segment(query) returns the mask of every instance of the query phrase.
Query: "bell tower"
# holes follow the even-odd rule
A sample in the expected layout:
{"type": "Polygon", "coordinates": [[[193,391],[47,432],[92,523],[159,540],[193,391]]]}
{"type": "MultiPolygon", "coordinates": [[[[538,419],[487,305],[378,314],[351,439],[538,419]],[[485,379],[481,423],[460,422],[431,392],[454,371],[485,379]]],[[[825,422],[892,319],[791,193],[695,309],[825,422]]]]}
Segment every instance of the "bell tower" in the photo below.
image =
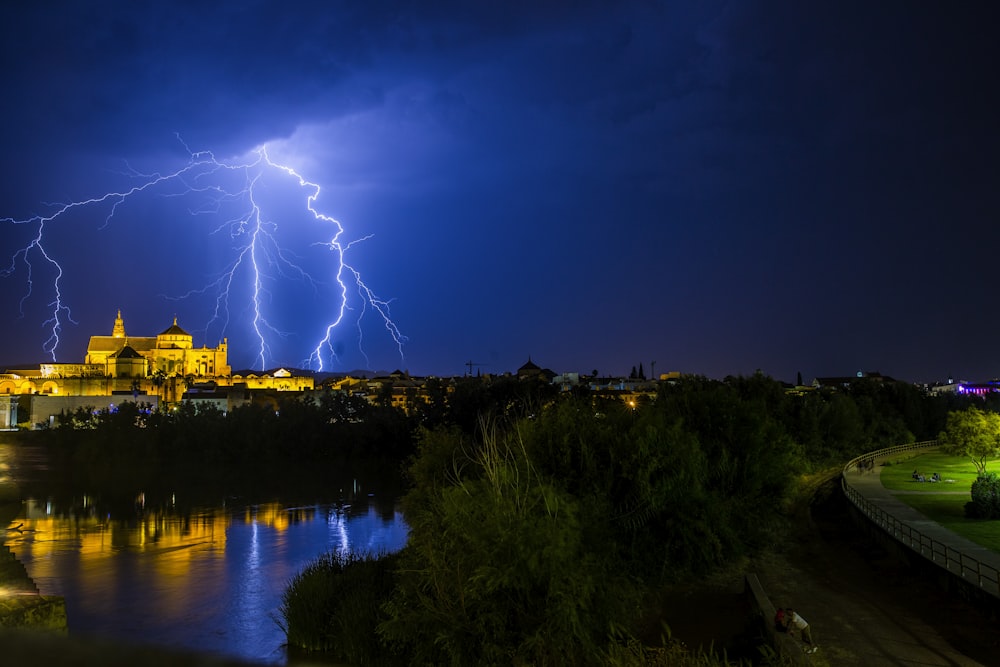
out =
{"type": "Polygon", "coordinates": [[[123,320],[119,308],[114,324],[112,335],[115,338],[125,338],[126,336],[123,320]]]}

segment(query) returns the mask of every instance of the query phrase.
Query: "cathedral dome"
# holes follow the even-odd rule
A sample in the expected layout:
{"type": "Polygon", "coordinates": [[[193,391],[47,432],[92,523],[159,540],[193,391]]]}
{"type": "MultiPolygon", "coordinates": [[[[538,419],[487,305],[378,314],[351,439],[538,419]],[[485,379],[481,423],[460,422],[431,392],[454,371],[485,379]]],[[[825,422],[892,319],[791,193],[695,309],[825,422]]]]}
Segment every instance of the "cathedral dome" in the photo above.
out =
{"type": "Polygon", "coordinates": [[[177,319],[178,318],[174,317],[173,323],[170,327],[159,334],[161,336],[180,336],[191,337],[191,335],[183,329],[177,324],[177,319]]]}
{"type": "Polygon", "coordinates": [[[171,348],[184,349],[188,349],[192,348],[193,340],[193,336],[177,325],[177,317],[175,315],[172,326],[161,333],[156,337],[158,349],[167,349],[171,348]]]}

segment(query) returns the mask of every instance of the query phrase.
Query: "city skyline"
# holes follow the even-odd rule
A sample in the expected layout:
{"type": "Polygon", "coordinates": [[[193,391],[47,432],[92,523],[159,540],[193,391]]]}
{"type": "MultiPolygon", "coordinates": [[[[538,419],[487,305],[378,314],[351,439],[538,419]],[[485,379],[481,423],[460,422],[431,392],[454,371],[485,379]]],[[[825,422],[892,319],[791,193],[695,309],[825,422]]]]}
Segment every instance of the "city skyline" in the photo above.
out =
{"type": "MultiPolygon", "coordinates": [[[[183,375],[210,380],[218,377],[271,376],[276,372],[283,377],[289,371],[327,377],[385,377],[399,373],[418,378],[425,377],[492,376],[550,373],[558,379],[576,375],[582,383],[588,378],[652,381],[684,375],[707,376],[696,370],[656,369],[656,360],[638,360],[626,369],[556,369],[546,366],[544,360],[538,365],[530,355],[520,364],[509,369],[483,370],[484,365],[470,360],[464,363],[465,370],[460,373],[411,373],[407,367],[354,369],[340,369],[321,371],[288,365],[263,368],[232,368],[225,363],[229,343],[224,338],[219,349],[196,345],[186,351],[192,359],[204,360],[222,350],[221,356],[201,370],[189,369],[166,372],[164,376],[183,375]],[[213,372],[216,364],[222,364],[220,373],[213,372]]],[[[120,310],[108,335],[99,332],[91,336],[85,359],[67,360],[54,363],[43,362],[37,366],[63,377],[74,377],[82,373],[89,375],[94,369],[83,369],[88,365],[100,366],[110,375],[118,375],[105,357],[123,347],[141,349],[135,356],[150,357],[150,366],[147,372],[134,377],[152,377],[156,366],[161,373],[165,367],[148,348],[159,347],[156,343],[158,337],[175,338],[179,335],[192,339],[175,318],[171,326],[153,336],[144,333],[128,334],[120,310]]],[[[874,369],[859,369],[827,375],[803,377],[800,371],[790,378],[764,374],[789,385],[808,385],[817,382],[832,386],[855,378],[872,377],[882,380],[912,382],[906,378],[893,377],[874,369]]],[[[956,378],[950,375],[944,378],[916,384],[938,384],[995,382],[996,378],[956,378]]],[[[0,361],[0,371],[36,371],[34,362],[14,364],[0,361]]],[[[173,350],[174,356],[181,360],[183,351],[173,350]]],[[[131,369],[125,368],[126,376],[133,377],[131,369]]],[[[748,375],[741,373],[726,373],[725,376],[748,375]]],[[[756,369],[754,373],[764,373],[763,369],[756,369]]]]}
{"type": "Polygon", "coordinates": [[[134,331],[155,335],[175,316],[199,346],[230,339],[232,368],[307,367],[319,348],[325,372],[405,369],[416,375],[462,375],[471,360],[481,372],[514,371],[529,358],[557,372],[627,374],[633,365],[717,377],[763,373],[787,381],[874,371],[911,382],[1000,377],[1000,360],[990,335],[1000,324],[988,271],[999,243],[997,93],[992,70],[1000,49],[991,32],[999,10],[985,1],[949,6],[849,2],[827,7],[710,2],[688,6],[640,2],[492,6],[450,2],[337,8],[313,1],[289,7],[261,0],[237,7],[64,4],[57,13],[24,3],[0,9],[7,100],[0,207],[0,313],[6,314],[0,358],[16,364],[47,361],[53,303],[66,301],[55,356],[62,363],[84,358],[88,336],[108,330],[118,308],[134,331]],[[255,229],[275,233],[261,300],[247,301],[253,274],[241,275],[223,317],[215,288],[255,229]],[[208,154],[222,168],[143,190],[141,196],[73,209],[39,228],[35,217],[177,172],[208,154]],[[345,317],[324,349],[323,332],[343,302],[345,317]],[[271,206],[257,229],[243,216],[256,205],[271,206]],[[56,270],[41,248],[65,271],[58,296],[52,291],[56,270]],[[269,162],[253,162],[265,145],[269,162]],[[268,348],[255,347],[264,329],[268,348]]]}

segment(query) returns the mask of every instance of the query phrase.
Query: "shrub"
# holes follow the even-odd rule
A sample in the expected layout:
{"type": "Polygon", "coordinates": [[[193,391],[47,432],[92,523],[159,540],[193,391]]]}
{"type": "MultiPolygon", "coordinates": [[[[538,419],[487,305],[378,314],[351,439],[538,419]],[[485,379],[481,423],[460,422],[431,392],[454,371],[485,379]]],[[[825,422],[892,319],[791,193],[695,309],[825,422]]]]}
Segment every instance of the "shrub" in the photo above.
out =
{"type": "Polygon", "coordinates": [[[972,500],[964,506],[966,517],[987,519],[1000,518],[1000,478],[996,473],[984,472],[973,482],[971,489],[972,500]]]}
{"type": "Polygon", "coordinates": [[[345,554],[335,552],[323,555],[294,577],[284,594],[279,611],[281,618],[278,622],[284,631],[289,645],[303,650],[327,652],[331,657],[357,665],[389,663],[390,655],[376,633],[376,627],[383,618],[380,608],[393,589],[397,557],[393,555],[345,554]]]}
{"type": "Polygon", "coordinates": [[[406,517],[411,527],[409,544],[403,552],[397,588],[386,609],[390,618],[380,626],[381,634],[416,664],[599,665],[600,653],[616,620],[628,617],[636,602],[630,582],[621,576],[617,561],[594,545],[594,523],[577,499],[538,476],[513,434],[488,433],[473,459],[453,468],[467,475],[425,497],[419,509],[406,517]]]}

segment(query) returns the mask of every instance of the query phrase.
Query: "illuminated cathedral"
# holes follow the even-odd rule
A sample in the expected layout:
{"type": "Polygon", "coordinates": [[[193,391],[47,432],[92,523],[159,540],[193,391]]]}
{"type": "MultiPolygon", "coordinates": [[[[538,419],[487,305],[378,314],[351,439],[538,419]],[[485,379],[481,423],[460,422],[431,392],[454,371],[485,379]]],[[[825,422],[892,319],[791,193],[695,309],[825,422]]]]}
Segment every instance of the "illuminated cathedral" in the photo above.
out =
{"type": "Polygon", "coordinates": [[[228,361],[228,341],[224,339],[215,347],[194,347],[192,335],[179,326],[175,317],[171,326],[155,336],[129,336],[119,309],[110,335],[91,335],[83,363],[42,363],[36,368],[8,370],[0,375],[0,429],[15,427],[19,423],[54,425],[55,415],[82,407],[101,409],[125,401],[143,403],[155,408],[162,404],[173,405],[183,400],[213,401],[224,411],[248,399],[248,392],[259,391],[303,392],[315,389],[312,375],[296,375],[286,369],[234,375],[228,361]]]}
{"type": "Polygon", "coordinates": [[[193,337],[178,325],[175,317],[171,326],[156,336],[129,337],[126,333],[123,320],[119,309],[110,336],[96,335],[90,338],[84,364],[90,366],[103,366],[105,376],[112,377],[183,376],[210,377],[229,376],[232,372],[227,360],[227,338],[214,348],[193,346],[193,337]]]}

